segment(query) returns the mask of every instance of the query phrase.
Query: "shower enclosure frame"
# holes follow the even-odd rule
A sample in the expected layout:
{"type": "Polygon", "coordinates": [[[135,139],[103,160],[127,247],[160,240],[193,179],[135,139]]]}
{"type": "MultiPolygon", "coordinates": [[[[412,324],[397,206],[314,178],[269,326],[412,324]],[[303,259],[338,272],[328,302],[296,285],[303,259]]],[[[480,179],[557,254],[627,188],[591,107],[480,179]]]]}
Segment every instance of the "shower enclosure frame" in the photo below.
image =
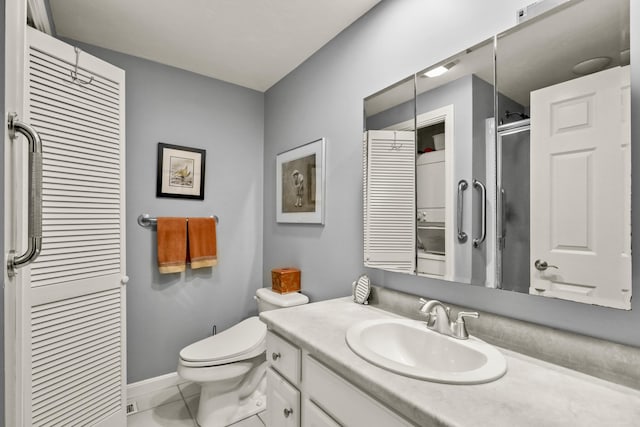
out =
{"type": "MultiPolygon", "coordinates": [[[[495,135],[496,150],[495,154],[496,162],[496,212],[496,226],[497,236],[495,248],[495,258],[496,262],[495,279],[495,287],[498,289],[503,289],[503,251],[505,247],[506,231],[506,205],[508,196],[505,193],[503,185],[503,163],[502,159],[503,143],[503,137],[524,132],[530,132],[531,125],[529,118],[501,125],[497,127],[495,135]]],[[[529,260],[526,260],[528,266],[529,260]]]]}

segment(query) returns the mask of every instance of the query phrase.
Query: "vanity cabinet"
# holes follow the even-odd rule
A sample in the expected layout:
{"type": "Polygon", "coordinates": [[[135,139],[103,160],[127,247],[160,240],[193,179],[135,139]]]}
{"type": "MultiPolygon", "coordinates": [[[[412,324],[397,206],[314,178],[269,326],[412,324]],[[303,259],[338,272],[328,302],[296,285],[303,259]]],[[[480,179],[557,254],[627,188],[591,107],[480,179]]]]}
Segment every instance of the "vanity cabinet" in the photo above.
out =
{"type": "Polygon", "coordinates": [[[300,404],[301,400],[299,392],[301,367],[301,350],[272,332],[268,332],[266,356],[270,365],[267,371],[267,388],[268,422],[269,426],[299,427],[301,418],[300,404]]]}
{"type": "Polygon", "coordinates": [[[325,412],[310,400],[306,399],[304,403],[303,409],[304,415],[304,427],[340,427],[340,425],[334,420],[325,412]]]}
{"type": "Polygon", "coordinates": [[[292,426],[313,427],[367,427],[377,425],[389,427],[408,427],[413,425],[391,410],[377,401],[323,364],[305,351],[298,348],[270,330],[267,336],[267,356],[270,366],[267,372],[268,427],[292,426]]]}

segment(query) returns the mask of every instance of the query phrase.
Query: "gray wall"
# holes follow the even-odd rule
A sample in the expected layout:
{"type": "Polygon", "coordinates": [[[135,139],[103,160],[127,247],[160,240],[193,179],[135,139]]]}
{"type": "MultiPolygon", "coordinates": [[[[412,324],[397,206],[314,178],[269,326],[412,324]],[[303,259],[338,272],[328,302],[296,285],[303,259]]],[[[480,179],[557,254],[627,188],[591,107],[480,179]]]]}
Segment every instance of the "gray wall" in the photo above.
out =
{"type": "Polygon", "coordinates": [[[127,288],[127,341],[128,383],[175,371],[179,352],[184,346],[211,334],[212,324],[216,323],[220,332],[257,311],[252,297],[262,284],[262,180],[264,97],[262,93],[142,59],[82,44],[82,49],[126,70],[126,227],[127,272],[130,278],[127,288]],[[137,224],[136,219],[141,212],[156,216],[218,216],[218,267],[179,274],[159,275],[156,262],[156,233],[137,224]],[[207,149],[205,201],[155,198],[157,142],[207,149]]]}
{"type": "MultiPolygon", "coordinates": [[[[363,272],[361,160],[362,104],[363,98],[419,70],[515,24],[515,11],[531,0],[506,0],[445,2],[434,0],[383,0],[380,4],[338,36],[266,93],[264,180],[264,281],[268,280],[271,267],[295,264],[303,270],[303,290],[315,300],[349,294],[351,281],[363,272]],[[326,226],[277,224],[275,220],[275,157],[277,153],[318,138],[327,137],[327,171],[326,226]]],[[[373,282],[393,289],[418,294],[554,327],[634,345],[640,346],[640,298],[634,298],[630,312],[587,305],[399,274],[369,270],[373,282]]],[[[632,27],[632,107],[635,112],[640,108],[640,53],[634,51],[640,43],[638,28],[632,27]]],[[[633,150],[633,185],[640,185],[640,150],[633,150]]],[[[640,296],[640,263],[637,258],[633,268],[634,293],[640,296]]],[[[640,7],[632,1],[630,22],[640,22],[640,7]]],[[[640,211],[640,192],[634,192],[632,209],[640,211]]],[[[633,123],[633,140],[640,138],[640,120],[633,123]]],[[[634,233],[633,246],[640,247],[640,233],[634,233]]]]}

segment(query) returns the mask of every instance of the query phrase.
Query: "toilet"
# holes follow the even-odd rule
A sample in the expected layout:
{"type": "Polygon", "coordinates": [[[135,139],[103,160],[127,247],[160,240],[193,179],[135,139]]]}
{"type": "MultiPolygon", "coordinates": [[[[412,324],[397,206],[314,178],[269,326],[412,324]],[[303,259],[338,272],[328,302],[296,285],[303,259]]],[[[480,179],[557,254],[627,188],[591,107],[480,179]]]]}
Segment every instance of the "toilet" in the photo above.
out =
{"type": "MultiPolygon", "coordinates": [[[[226,426],[264,410],[266,406],[266,327],[256,315],[248,318],[220,333],[191,344],[180,351],[177,372],[182,379],[201,384],[201,391],[198,412],[196,418],[200,427],[219,427],[226,426]]],[[[301,305],[308,303],[308,297],[300,293],[277,294],[267,287],[256,290],[256,297],[259,312],[301,305]]]]}

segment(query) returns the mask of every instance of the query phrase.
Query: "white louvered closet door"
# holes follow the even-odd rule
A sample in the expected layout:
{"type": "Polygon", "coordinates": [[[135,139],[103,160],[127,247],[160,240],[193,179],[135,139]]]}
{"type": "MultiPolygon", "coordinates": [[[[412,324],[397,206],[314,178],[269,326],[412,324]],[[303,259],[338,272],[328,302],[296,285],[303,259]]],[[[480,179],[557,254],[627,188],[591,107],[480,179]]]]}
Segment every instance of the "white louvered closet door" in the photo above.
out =
{"type": "Polygon", "coordinates": [[[71,72],[75,67],[76,54],[72,46],[29,28],[27,32],[26,69],[26,119],[41,135],[43,146],[43,249],[36,261],[24,270],[26,293],[22,310],[24,326],[30,330],[24,335],[24,361],[29,360],[23,371],[24,419],[34,426],[125,426],[125,418],[125,284],[127,280],[125,271],[124,124],[124,71],[84,52],[80,53],[78,78],[91,83],[81,85],[72,82],[71,72]]]}
{"type": "Polygon", "coordinates": [[[415,185],[416,163],[416,145],[413,131],[374,130],[366,132],[364,140],[364,160],[363,164],[364,176],[364,266],[414,274],[416,262],[416,204],[415,185]]]}

